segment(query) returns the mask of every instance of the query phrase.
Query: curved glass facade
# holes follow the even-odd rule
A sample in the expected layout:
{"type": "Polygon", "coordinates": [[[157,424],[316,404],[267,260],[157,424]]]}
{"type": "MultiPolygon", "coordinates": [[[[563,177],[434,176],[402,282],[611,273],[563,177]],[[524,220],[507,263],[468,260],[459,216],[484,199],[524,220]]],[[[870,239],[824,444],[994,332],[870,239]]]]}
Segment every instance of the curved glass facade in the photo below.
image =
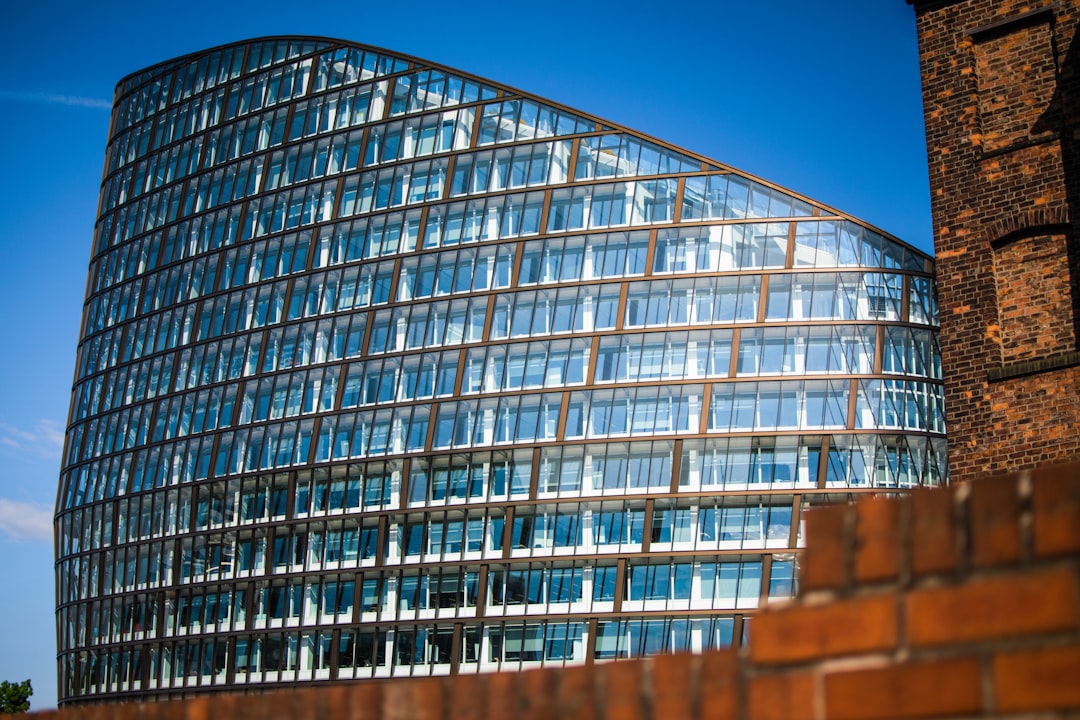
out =
{"type": "Polygon", "coordinates": [[[320,39],[283,37],[222,47],[148,69],[119,83],[91,263],[57,511],[61,702],[100,696],[144,697],[311,680],[477,672],[739,644],[756,607],[792,593],[801,509],[826,499],[943,482],[946,458],[934,285],[930,258],[846,215],[692,153],[485,80],[373,48],[320,39]]]}

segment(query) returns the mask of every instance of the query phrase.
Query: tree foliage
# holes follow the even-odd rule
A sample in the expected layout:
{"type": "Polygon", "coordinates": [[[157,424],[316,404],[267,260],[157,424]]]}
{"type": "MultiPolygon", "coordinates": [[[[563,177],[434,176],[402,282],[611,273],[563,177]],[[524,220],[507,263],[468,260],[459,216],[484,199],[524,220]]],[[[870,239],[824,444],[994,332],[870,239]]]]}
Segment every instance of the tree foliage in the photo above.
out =
{"type": "Polygon", "coordinates": [[[19,683],[4,681],[0,682],[0,714],[10,714],[29,711],[30,705],[29,697],[34,693],[29,679],[19,683]]]}

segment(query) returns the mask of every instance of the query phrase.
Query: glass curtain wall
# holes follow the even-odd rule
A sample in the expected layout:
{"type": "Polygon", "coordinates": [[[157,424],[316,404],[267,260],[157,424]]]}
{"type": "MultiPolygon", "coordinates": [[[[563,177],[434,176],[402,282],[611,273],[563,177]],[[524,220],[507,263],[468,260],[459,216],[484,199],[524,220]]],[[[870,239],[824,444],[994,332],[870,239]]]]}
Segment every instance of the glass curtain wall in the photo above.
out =
{"type": "Polygon", "coordinates": [[[794,594],[802,510],[816,503],[945,482],[946,452],[933,268],[928,256],[849,216],[706,158],[545,100],[417,59],[340,41],[287,36],[225,46],[155,66],[120,81],[108,144],[57,507],[60,702],[102,697],[147,698],[304,681],[484,672],[740,645],[759,607],[794,594]]]}

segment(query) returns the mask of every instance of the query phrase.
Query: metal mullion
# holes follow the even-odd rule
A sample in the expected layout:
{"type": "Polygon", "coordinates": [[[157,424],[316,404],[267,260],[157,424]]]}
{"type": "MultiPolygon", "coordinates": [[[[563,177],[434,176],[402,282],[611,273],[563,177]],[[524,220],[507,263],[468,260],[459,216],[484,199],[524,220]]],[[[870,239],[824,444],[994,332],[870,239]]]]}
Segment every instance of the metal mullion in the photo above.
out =
{"type": "Polygon", "coordinates": [[[464,623],[460,622],[455,622],[453,626],[451,649],[450,675],[458,675],[459,669],[463,630],[464,623]]]}
{"type": "MultiPolygon", "coordinates": [[[[393,265],[392,274],[394,281],[391,283],[388,297],[385,306],[395,305],[398,302],[397,297],[399,282],[401,276],[403,260],[402,256],[400,254],[392,260],[393,265]]],[[[404,302],[413,302],[411,300],[404,302]]]]}
{"type": "MultiPolygon", "coordinates": [[[[360,355],[358,359],[366,359],[370,358],[369,346],[375,318],[379,310],[369,308],[364,313],[364,333],[361,342],[360,355]]],[[[359,313],[352,315],[342,315],[335,319],[342,319],[348,317],[355,318],[359,313]]],[[[392,321],[394,314],[394,308],[387,308],[392,321]]],[[[352,321],[350,319],[350,327],[352,321]]]]}
{"type": "Polygon", "coordinates": [[[459,153],[455,153],[451,150],[448,154],[434,153],[426,157],[433,163],[438,157],[446,157],[446,168],[444,171],[445,180],[443,186],[441,195],[438,200],[443,201],[447,201],[451,200],[450,191],[451,191],[453,174],[455,170],[456,163],[456,159],[459,153]]]}
{"type": "Polygon", "coordinates": [[[640,553],[645,557],[649,554],[651,546],[651,539],[655,509],[655,501],[652,497],[645,499],[643,524],[644,522],[644,531],[640,553]]]}
{"type": "Polygon", "coordinates": [[[617,558],[616,571],[616,583],[612,612],[617,613],[621,612],[621,607],[624,594],[624,590],[627,574],[627,559],[625,555],[617,558]]]}
{"type": "MultiPolygon", "coordinates": [[[[271,156],[275,150],[280,150],[287,153],[288,147],[284,142],[281,147],[274,149],[267,147],[267,149],[261,152],[255,152],[251,154],[251,158],[257,157],[259,154],[263,154],[266,160],[261,171],[261,177],[257,185],[261,191],[250,197],[259,197],[264,195],[269,192],[275,192],[282,189],[281,186],[272,190],[267,190],[266,185],[270,172],[271,164],[271,156]]],[[[241,161],[243,154],[234,159],[222,164],[222,168],[230,164],[241,161]]],[[[291,117],[292,106],[290,104],[288,113],[291,117]]]]}
{"type": "Polygon", "coordinates": [[[484,106],[490,103],[478,100],[474,104],[468,105],[476,109],[475,110],[469,144],[466,149],[474,149],[479,148],[478,142],[484,106]]]}
{"type": "Polygon", "coordinates": [[[525,243],[524,239],[514,243],[504,243],[515,247],[515,253],[513,265],[511,271],[511,283],[510,287],[515,288],[520,288],[520,270],[523,262],[523,258],[525,243]]]}
{"type": "MultiPolygon", "coordinates": [[[[180,572],[182,561],[174,561],[182,558],[182,541],[185,537],[192,538],[193,536],[189,535],[185,536],[177,535],[172,538],[174,545],[174,560],[172,574],[173,575],[171,585],[178,588],[181,584],[180,572]]],[[[188,528],[192,524],[188,522],[188,528]]]]}
{"type": "MultiPolygon", "coordinates": [[[[708,421],[710,409],[713,383],[707,382],[703,384],[701,413],[699,423],[698,434],[702,435],[706,435],[708,430],[708,421]]],[[[673,492],[677,487],[677,479],[673,472],[673,478],[672,482],[673,492]]]]}
{"type": "Polygon", "coordinates": [[[302,54],[290,60],[288,60],[278,67],[284,67],[290,65],[294,65],[298,70],[305,60],[311,59],[311,70],[304,91],[298,96],[287,101],[291,106],[297,104],[305,98],[309,98],[311,94],[315,92],[316,78],[319,76],[317,59],[326,51],[319,51],[309,55],[302,54]]]}
{"type": "Polygon", "coordinates": [[[794,266],[794,258],[796,246],[796,234],[797,222],[790,220],[789,224],[785,262],[784,269],[792,269],[794,266]]]}
{"type": "Polygon", "coordinates": [[[765,323],[766,319],[766,313],[768,298],[768,290],[770,274],[766,273],[760,274],[759,303],[757,311],[756,323],[765,323]]]}
{"type": "MultiPolygon", "coordinates": [[[[331,214],[331,221],[336,220],[340,220],[341,205],[344,192],[346,173],[340,172],[332,176],[325,176],[319,179],[325,182],[334,182],[335,186],[334,197],[331,214]]],[[[317,243],[312,242],[309,251],[309,261],[305,269],[311,270],[315,268],[313,266],[317,250],[317,243]]],[[[319,228],[312,227],[313,234],[317,237],[319,228]]],[[[325,227],[332,227],[332,225],[319,223],[325,227]]]]}
{"type": "MultiPolygon", "coordinates": [[[[541,456],[541,447],[535,446],[532,451],[529,492],[528,496],[530,500],[537,500],[538,492],[538,482],[539,468],[541,456]]],[[[560,411],[560,416],[563,414],[560,411]]]]}
{"type": "Polygon", "coordinates": [[[588,629],[588,633],[585,651],[585,665],[590,666],[595,663],[595,659],[596,637],[598,633],[598,618],[595,616],[588,618],[586,623],[588,629]]]}
{"type": "MultiPolygon", "coordinates": [[[[338,678],[340,658],[339,657],[339,648],[341,632],[340,627],[334,626],[330,632],[331,639],[330,658],[329,657],[330,664],[329,673],[331,681],[338,678]]],[[[354,603],[354,608],[357,606],[354,603]]]]}
{"type": "MultiPolygon", "coordinates": [[[[314,440],[309,442],[308,455],[305,463],[308,468],[315,464],[318,446],[318,440],[321,430],[321,425],[323,417],[322,413],[315,413],[312,419],[311,432],[311,438],[314,440]]],[[[303,414],[290,418],[284,419],[286,422],[295,421],[299,430],[304,420],[303,414]]],[[[233,403],[236,408],[235,412],[239,413],[239,407],[240,403],[233,403]]],[[[295,478],[296,472],[291,472],[289,476],[295,478]]],[[[309,371],[305,371],[305,383],[307,379],[307,375],[309,371]]]]}
{"type": "MultiPolygon", "coordinates": [[[[488,302],[486,303],[484,323],[482,335],[482,342],[488,343],[493,342],[490,339],[493,316],[496,304],[501,294],[492,292],[487,293],[488,302]]],[[[514,293],[502,293],[506,296],[514,293]]],[[[480,296],[474,296],[475,299],[480,296]]],[[[470,299],[470,305],[472,304],[470,299]]]]}
{"type": "Polygon", "coordinates": [[[788,541],[788,548],[796,548],[801,517],[802,494],[795,494],[792,499],[792,521],[788,541]]]}
{"type": "Polygon", "coordinates": [[[769,587],[771,580],[772,560],[773,556],[772,553],[762,552],[762,568],[761,583],[758,602],[758,607],[764,607],[767,603],[769,595],[769,587]]]}
{"type": "Polygon", "coordinates": [[[872,372],[876,375],[883,375],[883,366],[885,335],[885,326],[879,323],[875,329],[875,345],[872,372]]]}
{"type": "Polygon", "coordinates": [[[740,613],[734,615],[733,620],[732,648],[737,648],[742,647],[743,643],[742,639],[743,635],[744,614],[740,613]]]}
{"type": "Polygon", "coordinates": [[[561,442],[565,441],[566,424],[571,395],[571,391],[565,389],[561,394],[561,405],[557,422],[556,442],[561,442]]]}
{"type": "Polygon", "coordinates": [[[682,206],[685,189],[686,175],[679,175],[677,178],[676,192],[672,209],[672,218],[670,223],[678,224],[681,217],[682,206]]]}
{"type": "MultiPolygon", "coordinates": [[[[378,569],[385,569],[386,563],[386,549],[389,539],[389,516],[384,514],[378,518],[377,533],[376,561],[374,566],[378,569]]],[[[399,533],[403,524],[398,523],[399,533]]]]}
{"type": "Polygon", "coordinates": [[[567,167],[567,183],[573,183],[576,175],[577,160],[580,147],[581,137],[579,136],[571,138],[571,148],[569,161],[567,167]]]}
{"type": "MultiPolygon", "coordinates": [[[[295,286],[300,279],[310,280],[315,274],[305,274],[303,275],[291,276],[286,279],[286,290],[283,298],[282,315],[287,317],[295,288],[295,286]]],[[[265,284],[268,288],[269,286],[271,297],[273,293],[273,286],[280,281],[276,279],[275,280],[265,284]]],[[[264,285],[260,284],[246,287],[256,289],[256,299],[258,295],[258,290],[264,285]]],[[[240,289],[241,298],[246,289],[240,289]]],[[[304,320],[302,316],[297,320],[304,320]]]]}
{"type": "MultiPolygon", "coordinates": [[[[418,223],[418,229],[417,246],[410,251],[396,253],[399,255],[410,254],[416,254],[418,250],[422,250],[424,239],[422,235],[426,230],[430,215],[431,203],[425,203],[420,206],[420,215],[418,223]]],[[[388,215],[394,212],[400,212],[403,217],[409,213],[409,207],[407,204],[403,204],[397,209],[387,208],[383,214],[388,215]]]]}
{"type": "MultiPolygon", "coordinates": [[[[675,440],[673,444],[671,470],[671,479],[669,489],[670,495],[678,495],[679,491],[681,475],[681,459],[683,440],[680,438],[675,440]]],[[[702,417],[707,417],[707,412],[705,412],[705,398],[708,394],[703,391],[703,408],[702,417]]]]}
{"type": "Polygon", "coordinates": [[[511,560],[511,553],[512,527],[517,507],[513,504],[505,505],[501,560],[511,560]]]}
{"type": "Polygon", "coordinates": [[[731,351],[727,378],[734,379],[737,377],[738,363],[738,358],[741,341],[741,327],[734,327],[732,330],[731,351]]]}
{"type": "Polygon", "coordinates": [[[452,398],[459,398],[463,397],[461,391],[466,370],[467,357],[468,353],[467,348],[463,347],[458,352],[458,368],[452,393],[452,398]]]}
{"type": "Polygon", "coordinates": [[[429,402],[430,412],[424,447],[424,452],[431,452],[438,419],[438,414],[444,403],[429,402]]]}
{"type": "Polygon", "coordinates": [[[849,431],[855,429],[855,424],[857,408],[857,401],[859,386],[859,379],[856,377],[851,377],[849,381],[849,393],[846,423],[846,427],[849,431]]]}
{"type": "Polygon", "coordinates": [[[548,218],[550,211],[552,192],[551,186],[549,185],[540,189],[544,196],[541,208],[541,214],[538,229],[538,236],[543,237],[548,235],[548,218]]]}
{"type": "Polygon", "coordinates": [[[480,565],[478,576],[478,590],[476,602],[475,613],[475,618],[484,618],[487,600],[487,593],[489,569],[490,563],[485,562],[480,565]]]}
{"type": "Polygon", "coordinates": [[[615,330],[621,332],[624,328],[624,323],[628,294],[629,282],[625,280],[619,282],[620,289],[619,292],[619,299],[617,307],[617,312],[615,330]]]}
{"type": "Polygon", "coordinates": [[[905,273],[901,275],[902,282],[901,291],[901,296],[900,319],[904,322],[911,322],[910,315],[911,276],[905,273]]]}
{"type": "Polygon", "coordinates": [[[648,278],[653,276],[654,270],[654,264],[657,236],[657,231],[655,227],[648,230],[648,243],[646,251],[647,254],[646,259],[644,277],[648,278]]]}
{"type": "Polygon", "coordinates": [[[600,339],[600,335],[593,335],[590,339],[590,352],[588,366],[586,369],[586,380],[585,385],[590,388],[595,386],[595,375],[600,339]]]}
{"type": "Polygon", "coordinates": [[[825,489],[828,466],[828,457],[830,453],[831,435],[823,435],[819,453],[819,458],[816,481],[816,487],[821,490],[825,489]]]}
{"type": "Polygon", "coordinates": [[[359,126],[355,126],[345,134],[351,134],[358,131],[361,135],[360,146],[357,159],[357,166],[348,171],[343,172],[354,172],[361,174],[369,168],[375,168],[380,164],[376,162],[369,166],[366,163],[367,152],[369,145],[372,141],[371,137],[373,128],[373,125],[366,123],[359,126]]]}

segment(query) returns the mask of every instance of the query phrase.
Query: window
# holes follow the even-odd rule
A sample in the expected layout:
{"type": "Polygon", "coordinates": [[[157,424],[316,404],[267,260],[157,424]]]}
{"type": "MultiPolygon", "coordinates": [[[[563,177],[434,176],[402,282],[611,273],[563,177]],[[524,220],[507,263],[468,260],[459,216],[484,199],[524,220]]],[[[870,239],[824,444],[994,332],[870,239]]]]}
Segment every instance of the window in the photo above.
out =
{"type": "Polygon", "coordinates": [[[1045,233],[1006,238],[994,247],[994,267],[1002,362],[1029,360],[1050,354],[1075,350],[1076,344],[1067,242],[1064,233],[1045,233]]]}
{"type": "Polygon", "coordinates": [[[1039,123],[1050,108],[1057,82],[1057,66],[1054,44],[1053,17],[1051,13],[1044,12],[1021,17],[1006,25],[975,32],[972,36],[977,88],[979,126],[983,152],[991,152],[1050,135],[1053,127],[1039,123]]]}

